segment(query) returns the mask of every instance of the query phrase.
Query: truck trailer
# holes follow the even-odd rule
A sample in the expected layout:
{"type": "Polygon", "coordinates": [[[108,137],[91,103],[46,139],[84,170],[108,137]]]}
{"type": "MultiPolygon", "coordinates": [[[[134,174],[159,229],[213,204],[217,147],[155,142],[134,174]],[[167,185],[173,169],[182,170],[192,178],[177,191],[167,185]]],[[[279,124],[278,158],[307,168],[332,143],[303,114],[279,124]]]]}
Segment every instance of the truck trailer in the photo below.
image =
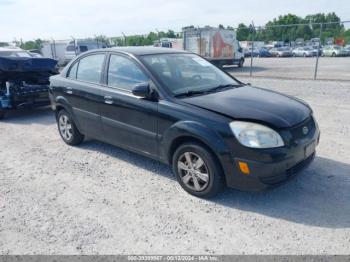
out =
{"type": "Polygon", "coordinates": [[[209,61],[218,66],[231,65],[237,65],[238,67],[242,67],[244,63],[244,55],[241,48],[239,43],[236,38],[236,33],[235,31],[216,28],[207,27],[205,28],[196,28],[186,29],[183,33],[183,46],[185,50],[198,54],[205,58],[209,61]]]}

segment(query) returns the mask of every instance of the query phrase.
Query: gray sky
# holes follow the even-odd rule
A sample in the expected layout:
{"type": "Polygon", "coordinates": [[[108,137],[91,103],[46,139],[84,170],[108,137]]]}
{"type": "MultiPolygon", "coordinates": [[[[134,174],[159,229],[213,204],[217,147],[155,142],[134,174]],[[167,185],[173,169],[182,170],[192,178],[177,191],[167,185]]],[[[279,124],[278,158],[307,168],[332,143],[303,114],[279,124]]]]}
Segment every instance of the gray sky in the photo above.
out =
{"type": "Polygon", "coordinates": [[[96,1],[80,0],[37,0],[33,1],[25,0],[0,0],[0,41],[11,41],[15,38],[26,40],[37,38],[44,38],[66,39],[71,37],[87,37],[96,35],[119,36],[123,31],[126,35],[133,34],[144,34],[150,31],[172,29],[179,32],[183,26],[189,25],[202,26],[207,25],[216,26],[220,24],[236,26],[241,22],[248,24],[253,20],[256,25],[262,25],[278,15],[292,13],[302,16],[319,12],[334,12],[340,16],[342,20],[350,20],[350,0],[267,0],[263,1],[253,0],[243,0],[239,1],[229,0],[103,0],[96,1]]]}

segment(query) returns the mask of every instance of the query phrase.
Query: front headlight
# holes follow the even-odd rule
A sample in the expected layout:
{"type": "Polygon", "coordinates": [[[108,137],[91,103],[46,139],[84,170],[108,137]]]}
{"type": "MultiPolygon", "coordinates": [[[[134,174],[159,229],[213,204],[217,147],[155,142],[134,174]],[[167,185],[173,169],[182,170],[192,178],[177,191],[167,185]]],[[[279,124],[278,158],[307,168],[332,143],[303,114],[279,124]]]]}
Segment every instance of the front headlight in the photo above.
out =
{"type": "Polygon", "coordinates": [[[285,145],[281,137],[277,132],[266,126],[260,124],[248,122],[239,121],[235,121],[230,123],[231,130],[239,142],[243,145],[252,148],[270,148],[281,147],[285,145]]]}

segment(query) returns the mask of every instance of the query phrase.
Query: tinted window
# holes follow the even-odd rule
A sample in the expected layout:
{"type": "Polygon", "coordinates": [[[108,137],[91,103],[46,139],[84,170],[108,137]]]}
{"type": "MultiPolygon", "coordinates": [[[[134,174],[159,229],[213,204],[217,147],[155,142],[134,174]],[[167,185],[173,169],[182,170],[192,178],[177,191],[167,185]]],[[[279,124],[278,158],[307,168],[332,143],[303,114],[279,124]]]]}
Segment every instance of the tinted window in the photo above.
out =
{"type": "Polygon", "coordinates": [[[100,81],[103,64],[105,56],[104,54],[94,54],[96,55],[91,55],[83,58],[80,60],[78,69],[77,74],[77,79],[81,80],[95,83],[99,83],[100,81]]]}
{"type": "Polygon", "coordinates": [[[71,67],[69,71],[68,76],[70,78],[76,79],[78,64],[80,63],[78,62],[76,63],[71,67]]]}
{"type": "Polygon", "coordinates": [[[82,45],[80,47],[79,45],[80,51],[80,52],[84,52],[88,51],[88,46],[82,45]]]}
{"type": "Polygon", "coordinates": [[[125,57],[117,55],[111,55],[109,67],[108,72],[108,85],[112,87],[123,88],[121,89],[132,90],[134,86],[140,83],[147,82],[149,79],[142,71],[136,63],[125,57]]]}

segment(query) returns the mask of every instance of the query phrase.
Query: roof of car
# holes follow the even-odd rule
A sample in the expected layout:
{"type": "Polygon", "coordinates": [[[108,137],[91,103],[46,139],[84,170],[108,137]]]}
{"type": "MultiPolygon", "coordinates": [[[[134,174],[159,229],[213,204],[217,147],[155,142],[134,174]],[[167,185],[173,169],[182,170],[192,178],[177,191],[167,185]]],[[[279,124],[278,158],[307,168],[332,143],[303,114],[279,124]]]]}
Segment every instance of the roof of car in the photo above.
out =
{"type": "Polygon", "coordinates": [[[182,50],[175,49],[171,48],[153,47],[116,47],[112,48],[107,48],[102,50],[113,51],[114,51],[126,53],[138,56],[144,55],[161,54],[180,53],[186,53],[186,51],[182,50]]]}
{"type": "Polygon", "coordinates": [[[16,47],[0,47],[0,51],[25,51],[21,49],[16,47]]]}

